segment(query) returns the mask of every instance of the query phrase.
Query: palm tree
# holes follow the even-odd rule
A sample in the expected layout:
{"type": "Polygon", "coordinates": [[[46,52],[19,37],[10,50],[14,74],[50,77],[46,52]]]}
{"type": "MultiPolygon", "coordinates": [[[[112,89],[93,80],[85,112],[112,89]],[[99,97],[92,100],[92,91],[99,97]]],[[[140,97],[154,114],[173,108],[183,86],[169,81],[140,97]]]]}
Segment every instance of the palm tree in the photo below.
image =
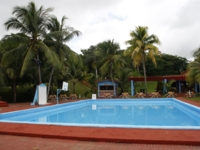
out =
{"type": "MultiPolygon", "coordinates": [[[[68,46],[63,43],[65,43],[72,39],[74,36],[78,36],[82,33],[79,31],[75,30],[71,27],[66,27],[65,24],[65,20],[67,19],[64,15],[62,18],[60,23],[57,18],[58,17],[53,16],[49,18],[48,22],[47,27],[50,32],[50,33],[47,34],[46,33],[44,42],[54,51],[57,53],[62,64],[62,68],[65,70],[66,65],[69,65],[69,63],[67,63],[67,60],[72,59],[76,59],[75,54],[68,46]]],[[[48,90],[48,95],[50,90],[51,81],[54,71],[54,66],[52,66],[52,69],[50,74],[48,90]]]]}
{"type": "Polygon", "coordinates": [[[6,75],[4,69],[4,68],[1,64],[0,66],[0,86],[2,87],[6,85],[6,75]]]}
{"type": "Polygon", "coordinates": [[[2,52],[1,59],[2,72],[3,70],[6,77],[7,84],[11,85],[13,92],[13,102],[16,102],[16,88],[20,77],[21,59],[21,55],[15,55],[15,59],[12,59],[12,60],[8,58],[8,54],[10,54],[13,49],[17,49],[21,47],[20,43],[17,42],[12,40],[13,38],[18,36],[17,34],[13,34],[9,36],[5,36],[1,41],[0,51],[2,52]],[[7,57],[8,59],[8,60],[6,59],[7,57]]]}
{"type": "Polygon", "coordinates": [[[187,67],[188,71],[186,77],[186,79],[189,84],[189,86],[192,86],[196,81],[199,85],[200,83],[200,48],[198,48],[193,54],[193,55],[195,59],[194,61],[189,63],[187,67]]]}
{"type": "Polygon", "coordinates": [[[82,57],[84,61],[84,66],[85,64],[92,73],[94,71],[92,71],[94,68],[95,72],[95,77],[97,80],[99,75],[98,75],[97,60],[97,56],[95,56],[95,51],[97,50],[97,46],[90,46],[88,49],[82,50],[81,51],[83,55],[82,56],[82,57]]]}
{"type": "Polygon", "coordinates": [[[190,63],[189,62],[188,68],[188,72],[186,78],[186,79],[189,84],[189,86],[193,85],[196,81],[199,85],[200,83],[200,62],[194,61],[190,63]]]}
{"type": "Polygon", "coordinates": [[[115,75],[115,80],[118,81],[119,81],[120,85],[119,85],[121,89],[120,93],[127,92],[128,92],[128,90],[130,86],[128,79],[127,81],[128,77],[129,77],[133,74],[133,70],[132,69],[128,67],[124,67],[121,71],[117,72],[116,77],[115,75]]]}
{"type": "Polygon", "coordinates": [[[115,42],[113,41],[115,40],[109,40],[98,44],[97,47],[97,51],[96,49],[95,54],[98,58],[97,59],[96,65],[100,67],[100,71],[102,78],[108,76],[113,82],[113,77],[115,72],[118,72],[119,69],[123,68],[125,62],[122,58],[122,57],[119,44],[115,42]]]}
{"type": "MultiPolygon", "coordinates": [[[[165,87],[166,87],[167,92],[172,91],[174,92],[177,91],[176,87],[172,87],[173,83],[177,82],[175,81],[177,80],[170,80],[167,82],[162,81],[164,82],[162,82],[164,86],[165,87]]],[[[165,90],[164,92],[166,92],[165,90]]]]}
{"type": "Polygon", "coordinates": [[[68,68],[68,73],[69,79],[70,77],[73,85],[73,94],[77,93],[76,92],[76,89],[75,89],[77,82],[85,80],[83,81],[87,81],[93,77],[95,75],[92,73],[88,73],[86,70],[85,66],[83,65],[83,61],[81,57],[78,55],[76,55],[77,58],[73,60],[74,59],[69,60],[70,65],[71,64],[68,68]]]}
{"type": "Polygon", "coordinates": [[[0,86],[2,87],[6,85],[6,79],[5,68],[2,64],[1,62],[3,54],[4,53],[3,48],[2,41],[0,41],[0,86]]]}
{"type": "Polygon", "coordinates": [[[195,61],[200,62],[200,48],[198,48],[193,54],[193,55],[195,59],[195,61]]]}
{"type": "Polygon", "coordinates": [[[54,9],[50,8],[45,9],[42,5],[38,10],[36,7],[34,3],[35,2],[30,2],[27,7],[22,7],[18,6],[14,7],[13,13],[14,17],[12,17],[7,21],[6,21],[4,25],[5,25],[7,30],[11,29],[15,29],[22,33],[17,35],[19,36],[14,36],[13,38],[14,42],[18,40],[20,42],[20,46],[16,48],[15,47],[12,51],[8,51],[7,55],[4,55],[4,60],[11,61],[9,60],[14,60],[16,55],[20,54],[23,56],[21,68],[20,76],[23,76],[25,72],[32,63],[33,59],[37,64],[38,70],[38,76],[39,84],[42,83],[40,65],[41,61],[40,60],[41,55],[46,58],[45,63],[51,64],[55,66],[59,67],[59,60],[56,53],[46,46],[42,40],[42,37],[46,32],[48,20],[50,15],[48,14],[54,9]]]}
{"type": "Polygon", "coordinates": [[[130,32],[131,39],[125,42],[126,44],[130,45],[126,50],[124,53],[126,55],[130,55],[133,60],[133,62],[135,66],[139,66],[141,63],[143,66],[144,77],[145,87],[145,92],[147,95],[147,89],[146,74],[145,61],[145,57],[148,56],[156,66],[156,61],[154,55],[160,54],[158,48],[153,44],[160,44],[160,42],[157,36],[152,34],[153,35],[149,35],[148,32],[148,28],[146,27],[138,26],[140,27],[136,27],[136,30],[130,32]]]}

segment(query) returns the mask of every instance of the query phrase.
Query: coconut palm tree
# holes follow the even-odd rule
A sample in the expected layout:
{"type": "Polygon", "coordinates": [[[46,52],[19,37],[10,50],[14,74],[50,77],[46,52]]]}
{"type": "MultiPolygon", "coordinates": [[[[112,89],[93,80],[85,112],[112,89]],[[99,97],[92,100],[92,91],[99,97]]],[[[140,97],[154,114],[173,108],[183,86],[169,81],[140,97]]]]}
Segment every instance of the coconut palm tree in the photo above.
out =
{"type": "Polygon", "coordinates": [[[200,48],[198,48],[193,54],[193,55],[195,59],[194,61],[189,63],[187,67],[188,73],[187,71],[186,79],[189,84],[189,86],[192,86],[196,81],[199,85],[200,83],[200,48]]]}
{"type": "Polygon", "coordinates": [[[3,48],[2,41],[0,41],[0,86],[2,87],[6,85],[6,79],[5,68],[2,64],[1,62],[3,54],[4,53],[3,48]]]}
{"type": "Polygon", "coordinates": [[[160,54],[159,53],[158,47],[157,47],[153,44],[160,44],[160,42],[157,36],[152,34],[153,35],[149,35],[148,32],[148,27],[138,26],[135,31],[131,31],[130,33],[131,39],[125,42],[125,43],[129,45],[125,52],[123,53],[126,55],[130,55],[133,60],[133,64],[136,66],[137,66],[141,64],[143,65],[144,78],[145,86],[145,92],[147,95],[147,89],[146,74],[145,61],[145,57],[147,57],[151,58],[152,62],[156,65],[156,61],[154,55],[160,54]]]}
{"type": "Polygon", "coordinates": [[[93,68],[95,72],[94,71],[95,75],[95,78],[98,79],[99,75],[98,75],[97,60],[97,56],[95,56],[95,51],[97,50],[97,46],[91,46],[87,49],[81,50],[82,54],[83,54],[82,57],[84,62],[84,66],[85,64],[92,73],[93,71],[92,72],[93,68]]]}
{"type": "Polygon", "coordinates": [[[93,77],[95,75],[92,73],[88,73],[85,66],[84,66],[83,62],[82,57],[81,57],[78,55],[75,56],[77,57],[74,61],[73,59],[69,60],[70,65],[71,64],[68,68],[68,75],[72,82],[73,86],[73,91],[72,91],[74,95],[76,93],[76,89],[75,89],[77,82],[82,81],[87,81],[93,77]]]}
{"type": "MultiPolygon", "coordinates": [[[[65,22],[67,18],[64,15],[62,18],[60,23],[57,18],[58,17],[52,16],[51,16],[48,21],[47,27],[50,32],[49,33],[45,35],[45,39],[44,41],[53,51],[57,53],[62,64],[62,67],[65,71],[65,67],[69,65],[68,61],[66,60],[72,59],[76,59],[76,55],[65,43],[72,39],[74,36],[78,36],[82,33],[80,31],[76,30],[75,30],[71,27],[65,26],[65,22]]],[[[49,81],[48,92],[47,93],[49,94],[51,82],[52,76],[54,72],[54,66],[52,66],[52,69],[50,75],[49,81]]]]}
{"type": "Polygon", "coordinates": [[[11,52],[13,49],[17,49],[21,47],[20,43],[18,43],[16,39],[16,41],[11,40],[19,35],[15,34],[12,34],[9,36],[5,36],[1,41],[0,52],[1,50],[1,68],[3,72],[6,77],[6,80],[4,79],[7,83],[8,86],[9,84],[12,88],[13,92],[13,102],[16,102],[16,88],[19,81],[20,76],[21,60],[21,55],[15,55],[15,58],[11,60],[11,59],[8,58],[8,54],[11,54],[11,52]],[[8,59],[8,60],[6,59],[7,57],[8,59]]]}
{"type": "Polygon", "coordinates": [[[195,61],[200,62],[200,48],[198,48],[193,54],[193,55],[195,59],[195,61]]]}
{"type": "Polygon", "coordinates": [[[194,61],[190,63],[189,62],[188,68],[188,72],[186,78],[186,79],[189,84],[189,86],[193,85],[196,81],[199,85],[200,83],[200,62],[194,61]]]}
{"type": "Polygon", "coordinates": [[[21,67],[20,76],[23,76],[30,65],[32,65],[32,61],[34,60],[36,62],[38,70],[38,76],[39,84],[42,83],[40,65],[41,61],[40,58],[42,54],[45,59],[45,63],[46,63],[59,67],[60,63],[56,53],[49,48],[42,40],[42,37],[46,32],[48,20],[50,16],[49,13],[54,9],[50,8],[45,9],[42,5],[38,10],[34,2],[30,2],[26,7],[21,6],[23,7],[18,6],[14,7],[14,9],[12,13],[15,17],[11,17],[8,21],[6,21],[4,25],[5,25],[7,30],[11,29],[15,29],[21,33],[16,36],[14,36],[12,40],[17,41],[17,39],[20,43],[20,46],[10,51],[5,55],[4,56],[4,60],[8,62],[6,63],[13,62],[9,60],[14,60],[16,55],[22,55],[23,59],[22,60],[21,67]]]}
{"type": "Polygon", "coordinates": [[[113,41],[115,40],[109,40],[98,44],[97,47],[97,49],[94,54],[98,57],[97,60],[96,64],[100,67],[100,71],[102,78],[107,77],[108,77],[112,80],[113,80],[113,76],[116,71],[117,73],[119,69],[123,68],[123,67],[125,63],[124,59],[122,59],[122,57],[119,44],[115,42],[113,41]]]}
{"type": "Polygon", "coordinates": [[[6,75],[4,69],[4,68],[1,64],[0,66],[0,86],[2,87],[6,85],[5,81],[6,79],[6,75]]]}

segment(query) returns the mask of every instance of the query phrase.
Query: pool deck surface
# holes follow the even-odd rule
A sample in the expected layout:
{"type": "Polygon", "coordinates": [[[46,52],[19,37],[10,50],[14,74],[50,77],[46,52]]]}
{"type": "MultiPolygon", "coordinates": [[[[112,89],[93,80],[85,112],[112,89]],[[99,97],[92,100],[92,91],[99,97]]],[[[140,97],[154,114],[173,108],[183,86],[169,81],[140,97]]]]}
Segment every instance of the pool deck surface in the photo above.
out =
{"type": "MultiPolygon", "coordinates": [[[[9,123],[5,123],[1,122],[0,125],[0,150],[19,149],[54,149],[87,150],[106,149],[104,150],[121,149],[150,149],[148,150],[169,149],[183,150],[187,149],[200,150],[200,130],[187,130],[153,129],[146,129],[124,128],[106,128],[84,127],[59,126],[53,125],[35,125],[29,124],[9,123]]],[[[7,107],[1,107],[1,112],[8,112],[18,110],[26,109],[30,108],[41,107],[42,106],[30,106],[30,103],[18,103],[16,104],[11,104],[7,107]]],[[[194,105],[200,107],[200,103],[187,100],[183,97],[178,97],[177,99],[194,105]]]]}

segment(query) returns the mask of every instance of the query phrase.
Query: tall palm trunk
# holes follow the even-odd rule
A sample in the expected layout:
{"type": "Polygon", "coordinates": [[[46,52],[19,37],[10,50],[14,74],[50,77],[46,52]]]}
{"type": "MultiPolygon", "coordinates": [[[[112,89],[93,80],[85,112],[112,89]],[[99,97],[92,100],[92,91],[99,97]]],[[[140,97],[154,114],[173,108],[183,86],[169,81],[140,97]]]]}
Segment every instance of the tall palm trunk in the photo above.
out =
{"type": "Polygon", "coordinates": [[[96,75],[96,79],[98,79],[98,71],[96,67],[95,71],[96,75]]]}
{"type": "MultiPolygon", "coordinates": [[[[136,67],[137,67],[138,76],[141,77],[140,72],[138,64],[136,67]]],[[[141,85],[141,82],[138,83],[141,85]]]]}
{"type": "Polygon", "coordinates": [[[144,75],[145,89],[145,94],[147,94],[148,93],[147,88],[146,74],[145,60],[145,54],[143,51],[142,58],[143,67],[144,75]]]}
{"type": "Polygon", "coordinates": [[[136,68],[137,66],[136,70],[137,68],[138,76],[141,77],[139,67],[137,64],[136,68]]]}
{"type": "Polygon", "coordinates": [[[76,82],[73,82],[73,94],[77,93],[76,92],[75,88],[76,84],[76,82]]]}
{"type": "Polygon", "coordinates": [[[113,71],[112,73],[113,67],[113,62],[111,62],[110,65],[110,74],[113,86],[113,90],[114,91],[113,94],[115,97],[114,93],[117,91],[114,90],[115,88],[115,86],[113,78],[113,71]]]}
{"type": "Polygon", "coordinates": [[[113,63],[111,61],[110,66],[110,77],[113,83],[113,75],[112,71],[113,67],[113,63]]]}
{"type": "Polygon", "coordinates": [[[13,91],[13,101],[15,104],[16,100],[16,80],[14,78],[12,87],[13,91]]]}
{"type": "Polygon", "coordinates": [[[40,63],[39,54],[37,51],[37,62],[36,62],[38,66],[38,74],[39,84],[43,83],[42,82],[41,75],[40,63]]]}
{"type": "Polygon", "coordinates": [[[51,74],[50,75],[48,87],[47,91],[47,95],[49,95],[51,84],[51,82],[54,70],[54,66],[52,66],[51,74]]]}

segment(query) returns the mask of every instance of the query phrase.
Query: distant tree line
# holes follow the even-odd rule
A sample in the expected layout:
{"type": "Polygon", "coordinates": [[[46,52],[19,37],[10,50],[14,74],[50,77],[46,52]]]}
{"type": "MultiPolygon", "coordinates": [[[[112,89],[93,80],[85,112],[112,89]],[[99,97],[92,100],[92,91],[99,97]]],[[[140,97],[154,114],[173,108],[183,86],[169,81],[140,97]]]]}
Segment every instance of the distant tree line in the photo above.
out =
{"type": "Polygon", "coordinates": [[[147,76],[154,76],[171,75],[179,75],[187,69],[188,61],[187,59],[179,56],[175,56],[167,54],[161,54],[163,55],[155,56],[157,64],[156,68],[152,63],[151,63],[149,59],[147,59],[146,67],[147,71],[147,76]]]}

